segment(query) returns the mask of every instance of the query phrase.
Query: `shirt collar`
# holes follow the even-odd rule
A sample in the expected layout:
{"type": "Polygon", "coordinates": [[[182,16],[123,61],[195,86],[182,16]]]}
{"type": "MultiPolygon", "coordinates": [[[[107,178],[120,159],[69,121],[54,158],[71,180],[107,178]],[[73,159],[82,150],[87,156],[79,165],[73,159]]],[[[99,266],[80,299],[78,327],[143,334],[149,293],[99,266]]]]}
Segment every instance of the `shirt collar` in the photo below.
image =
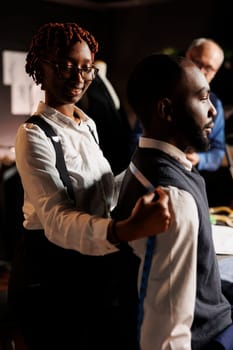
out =
{"type": "Polygon", "coordinates": [[[185,153],[173,145],[166,142],[154,139],[143,137],[141,136],[139,139],[139,147],[142,148],[151,148],[158,149],[166,153],[175,159],[185,167],[185,169],[191,171],[192,169],[192,163],[186,158],[185,153]]]}
{"type": "MultiPolygon", "coordinates": [[[[35,113],[36,114],[41,114],[47,118],[58,124],[62,126],[66,126],[75,125],[76,127],[76,123],[70,118],[69,118],[55,109],[46,104],[42,101],[41,100],[35,113]]],[[[76,114],[78,114],[82,122],[87,122],[89,118],[87,116],[81,109],[76,106],[74,106],[74,111],[75,109],[76,114]]]]}

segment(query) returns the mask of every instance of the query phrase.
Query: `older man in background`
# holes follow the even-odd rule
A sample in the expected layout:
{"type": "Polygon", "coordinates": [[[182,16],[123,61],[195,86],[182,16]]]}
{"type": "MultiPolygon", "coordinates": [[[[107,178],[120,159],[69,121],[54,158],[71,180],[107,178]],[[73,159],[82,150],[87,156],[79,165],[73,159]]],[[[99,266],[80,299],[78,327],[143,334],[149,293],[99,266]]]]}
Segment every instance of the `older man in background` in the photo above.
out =
{"type": "MultiPolygon", "coordinates": [[[[227,167],[221,167],[225,152],[225,119],[224,110],[222,102],[215,93],[211,90],[210,98],[217,112],[214,122],[214,128],[209,136],[210,142],[210,148],[205,152],[196,152],[191,150],[187,153],[187,157],[198,170],[204,178],[206,183],[209,206],[231,205],[231,201],[233,200],[232,179],[227,167]]],[[[210,38],[199,38],[194,39],[186,51],[185,56],[193,61],[200,69],[205,76],[209,84],[210,84],[222,65],[224,60],[224,52],[220,45],[210,38]]]]}

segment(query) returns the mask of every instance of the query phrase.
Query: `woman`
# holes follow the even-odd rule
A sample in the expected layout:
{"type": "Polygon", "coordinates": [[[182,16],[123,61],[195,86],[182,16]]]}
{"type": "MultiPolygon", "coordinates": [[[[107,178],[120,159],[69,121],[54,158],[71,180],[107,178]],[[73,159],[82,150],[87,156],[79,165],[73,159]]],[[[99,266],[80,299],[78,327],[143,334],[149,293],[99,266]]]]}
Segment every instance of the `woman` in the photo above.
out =
{"type": "Polygon", "coordinates": [[[153,203],[154,193],[145,196],[140,199],[128,219],[116,222],[111,219],[110,212],[117,194],[117,187],[109,164],[103,155],[98,145],[98,137],[94,122],[80,109],[75,106],[96,76],[97,70],[93,64],[98,45],[94,37],[87,31],[75,23],[49,23],[42,26],[34,36],[26,60],[26,71],[45,92],[45,102],[40,102],[35,115],[48,123],[52,128],[61,144],[66,166],[73,191],[73,198],[69,194],[56,166],[57,157],[50,139],[39,126],[33,123],[26,123],[20,126],[16,138],[16,162],[24,190],[24,219],[25,234],[13,266],[9,286],[9,303],[15,313],[26,342],[28,349],[117,349],[124,342],[127,349],[133,348],[134,339],[135,297],[136,274],[138,262],[125,242],[164,231],[169,223],[168,198],[160,189],[156,190],[161,198],[153,203]],[[121,275],[129,272],[128,278],[132,283],[132,287],[123,290],[121,284],[127,281],[121,275]],[[127,310],[131,310],[132,314],[129,319],[129,329],[122,326],[126,323],[127,310]]]}

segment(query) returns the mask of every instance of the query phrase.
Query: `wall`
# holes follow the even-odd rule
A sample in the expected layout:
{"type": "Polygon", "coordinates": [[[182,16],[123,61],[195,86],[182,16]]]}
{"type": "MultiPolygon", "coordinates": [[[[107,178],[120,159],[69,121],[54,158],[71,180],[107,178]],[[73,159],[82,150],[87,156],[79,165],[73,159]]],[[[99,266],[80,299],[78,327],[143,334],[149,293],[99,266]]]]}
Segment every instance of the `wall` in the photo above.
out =
{"type": "MultiPolygon", "coordinates": [[[[195,36],[212,36],[219,40],[227,37],[214,24],[215,13],[218,9],[214,1],[208,0],[204,1],[196,0],[194,6],[187,1],[171,0],[152,5],[102,10],[91,10],[42,1],[34,1],[29,5],[22,2],[18,6],[9,4],[7,9],[0,16],[0,48],[1,52],[0,65],[2,67],[2,51],[6,50],[27,51],[32,36],[39,26],[46,22],[53,21],[77,21],[92,32],[100,43],[100,51],[98,57],[108,61],[108,76],[125,104],[125,86],[129,72],[135,63],[144,55],[153,51],[157,51],[167,47],[174,47],[181,52],[195,36]]],[[[28,116],[22,115],[11,115],[11,87],[2,84],[2,68],[0,74],[0,101],[1,105],[0,126],[0,145],[11,146],[14,142],[15,133],[18,126],[28,116]]]]}

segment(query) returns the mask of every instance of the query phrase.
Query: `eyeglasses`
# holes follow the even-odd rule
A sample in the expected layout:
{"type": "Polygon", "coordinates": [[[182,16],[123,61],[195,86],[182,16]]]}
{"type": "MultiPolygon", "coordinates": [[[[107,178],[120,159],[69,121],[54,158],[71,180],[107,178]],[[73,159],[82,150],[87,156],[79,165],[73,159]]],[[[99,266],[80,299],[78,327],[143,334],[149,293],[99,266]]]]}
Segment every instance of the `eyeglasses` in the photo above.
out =
{"type": "Polygon", "coordinates": [[[60,63],[58,63],[45,59],[42,61],[55,67],[58,74],[62,79],[67,79],[71,77],[80,73],[83,80],[87,81],[91,81],[94,80],[99,70],[98,68],[92,65],[91,67],[87,67],[79,68],[76,66],[72,64],[60,63]]]}
{"type": "Polygon", "coordinates": [[[191,57],[191,59],[196,66],[200,69],[204,69],[206,73],[215,73],[218,71],[215,69],[210,65],[204,64],[200,61],[191,57]]]}

